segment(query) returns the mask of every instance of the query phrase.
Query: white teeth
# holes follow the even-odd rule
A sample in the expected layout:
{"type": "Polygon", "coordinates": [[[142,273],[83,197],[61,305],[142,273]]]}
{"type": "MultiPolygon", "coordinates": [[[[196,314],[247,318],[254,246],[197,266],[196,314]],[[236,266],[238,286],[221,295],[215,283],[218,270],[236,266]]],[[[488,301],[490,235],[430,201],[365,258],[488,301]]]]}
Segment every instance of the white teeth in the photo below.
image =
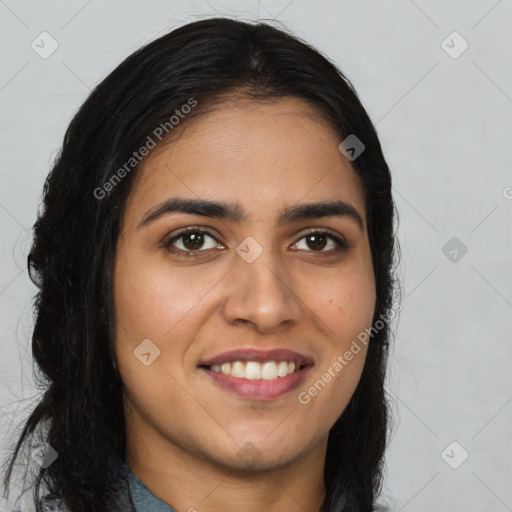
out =
{"type": "Polygon", "coordinates": [[[279,363],[278,370],[278,376],[281,377],[285,377],[288,373],[288,364],[286,361],[282,361],[279,363]]]}
{"type": "MultiPolygon", "coordinates": [[[[245,378],[245,368],[244,364],[240,361],[236,361],[232,363],[231,373],[230,375],[235,377],[244,378],[245,378]]],[[[213,371],[213,366],[212,369],[213,371]]]]}
{"type": "Polygon", "coordinates": [[[278,374],[277,370],[277,366],[275,362],[271,361],[272,362],[267,362],[262,365],[262,368],[261,377],[266,380],[272,380],[277,378],[278,374]]]}
{"type": "Polygon", "coordinates": [[[295,372],[296,368],[295,362],[279,361],[281,362],[270,361],[263,363],[252,361],[234,361],[224,363],[221,365],[214,365],[210,367],[212,371],[235,377],[251,380],[261,379],[266,380],[273,380],[279,377],[285,377],[290,374],[295,372]]]}
{"type": "Polygon", "coordinates": [[[245,372],[245,378],[253,380],[254,379],[260,379],[261,377],[261,364],[257,362],[250,361],[246,363],[245,372]]]}

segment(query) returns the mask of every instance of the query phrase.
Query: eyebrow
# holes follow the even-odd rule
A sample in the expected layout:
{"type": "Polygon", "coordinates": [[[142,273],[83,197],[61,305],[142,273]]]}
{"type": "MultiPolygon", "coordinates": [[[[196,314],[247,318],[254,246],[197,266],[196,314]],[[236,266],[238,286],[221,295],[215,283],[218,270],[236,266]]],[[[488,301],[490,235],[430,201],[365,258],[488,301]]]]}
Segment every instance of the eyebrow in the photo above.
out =
{"type": "MultiPolygon", "coordinates": [[[[138,225],[137,229],[148,225],[167,215],[174,213],[183,213],[227,220],[238,223],[246,221],[248,217],[241,206],[235,203],[183,198],[169,198],[148,211],[138,225]]],[[[347,217],[356,222],[360,230],[364,230],[364,223],[362,217],[353,206],[341,200],[334,201],[309,203],[291,206],[284,209],[278,217],[278,226],[298,221],[326,217],[347,217]]]]}

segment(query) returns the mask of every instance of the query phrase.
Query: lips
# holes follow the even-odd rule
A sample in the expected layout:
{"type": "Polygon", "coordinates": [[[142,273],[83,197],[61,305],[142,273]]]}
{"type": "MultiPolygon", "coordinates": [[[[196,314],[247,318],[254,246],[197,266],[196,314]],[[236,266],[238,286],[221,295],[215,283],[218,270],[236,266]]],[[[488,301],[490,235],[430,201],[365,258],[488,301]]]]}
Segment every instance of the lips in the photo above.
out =
{"type": "Polygon", "coordinates": [[[221,388],[246,399],[269,400],[279,397],[299,386],[314,365],[313,358],[294,351],[283,349],[278,349],[263,351],[255,349],[240,349],[220,354],[206,360],[198,365],[200,371],[204,372],[212,379],[213,383],[221,388]]]}

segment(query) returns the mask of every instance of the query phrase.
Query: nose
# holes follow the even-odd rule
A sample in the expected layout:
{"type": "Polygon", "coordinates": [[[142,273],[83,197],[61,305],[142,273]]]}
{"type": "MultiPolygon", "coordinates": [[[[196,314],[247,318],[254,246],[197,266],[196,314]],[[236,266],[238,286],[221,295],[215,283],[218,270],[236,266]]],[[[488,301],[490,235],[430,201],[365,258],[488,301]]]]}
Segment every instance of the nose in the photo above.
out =
{"type": "Polygon", "coordinates": [[[303,309],[303,305],[285,264],[279,256],[269,251],[265,251],[253,262],[249,263],[239,256],[235,256],[234,267],[230,275],[230,283],[222,303],[222,315],[229,324],[249,324],[257,331],[263,333],[272,333],[286,328],[299,321],[303,309]]]}

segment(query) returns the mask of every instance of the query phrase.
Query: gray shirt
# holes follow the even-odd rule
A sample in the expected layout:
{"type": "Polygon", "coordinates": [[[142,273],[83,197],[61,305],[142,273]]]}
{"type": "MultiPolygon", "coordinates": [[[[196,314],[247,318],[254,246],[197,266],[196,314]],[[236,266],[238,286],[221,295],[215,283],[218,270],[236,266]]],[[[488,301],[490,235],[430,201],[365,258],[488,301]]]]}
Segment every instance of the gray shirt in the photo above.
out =
{"type": "Polygon", "coordinates": [[[174,508],[164,502],[155,496],[139,478],[125,465],[128,475],[125,481],[125,484],[121,490],[118,497],[118,512],[177,512],[174,508]]]}

